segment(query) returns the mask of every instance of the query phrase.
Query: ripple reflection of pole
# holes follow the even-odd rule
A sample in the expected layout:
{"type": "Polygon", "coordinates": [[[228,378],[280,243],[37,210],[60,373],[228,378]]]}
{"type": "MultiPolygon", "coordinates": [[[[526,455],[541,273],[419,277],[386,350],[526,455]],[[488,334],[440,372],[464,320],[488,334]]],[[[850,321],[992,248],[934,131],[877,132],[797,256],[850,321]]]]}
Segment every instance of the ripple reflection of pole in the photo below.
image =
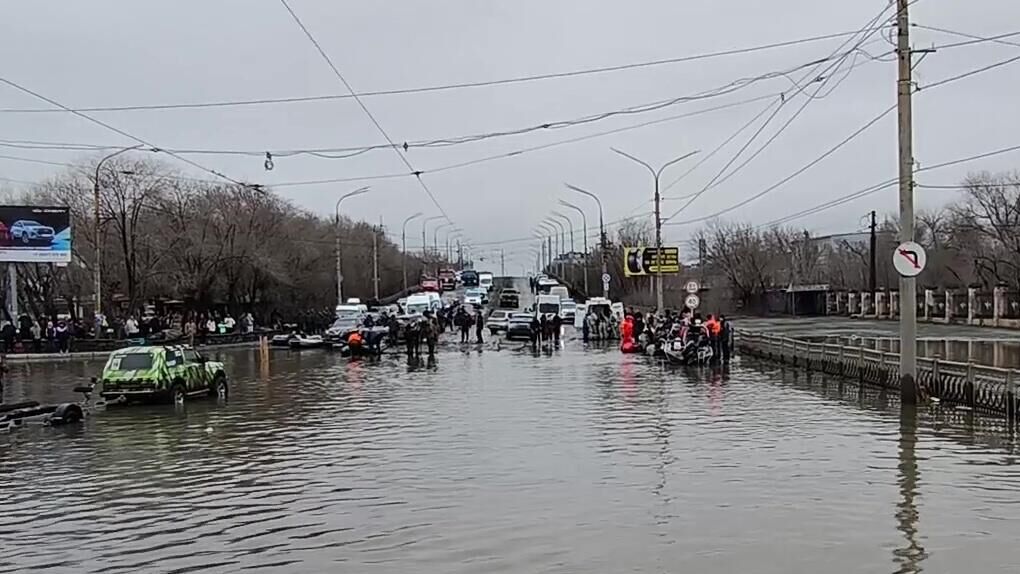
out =
{"type": "Polygon", "coordinates": [[[915,500],[918,494],[919,470],[915,451],[917,440],[917,420],[916,405],[903,403],[900,412],[900,435],[898,447],[898,477],[900,498],[895,515],[897,522],[897,527],[904,536],[905,545],[893,551],[894,559],[900,564],[899,573],[918,573],[922,571],[921,564],[927,557],[927,553],[918,539],[918,529],[919,513],[915,500]]]}

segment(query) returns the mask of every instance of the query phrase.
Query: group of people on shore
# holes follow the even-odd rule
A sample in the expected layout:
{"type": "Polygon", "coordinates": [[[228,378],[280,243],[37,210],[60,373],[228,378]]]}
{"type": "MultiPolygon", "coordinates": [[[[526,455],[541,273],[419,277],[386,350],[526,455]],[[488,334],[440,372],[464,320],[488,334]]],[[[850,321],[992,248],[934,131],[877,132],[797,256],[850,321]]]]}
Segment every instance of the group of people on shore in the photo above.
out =
{"type": "Polygon", "coordinates": [[[16,324],[10,321],[5,320],[0,323],[0,353],[27,352],[40,353],[44,352],[65,353],[69,351],[72,339],[85,333],[87,330],[67,321],[59,320],[44,320],[34,319],[26,315],[21,315],[16,324]]]}
{"type": "Polygon", "coordinates": [[[711,350],[709,363],[729,362],[732,346],[733,332],[731,324],[724,315],[708,315],[706,319],[702,319],[701,315],[689,309],[684,309],[678,315],[669,309],[661,316],[651,313],[643,316],[640,312],[628,309],[620,326],[621,340],[621,349],[625,352],[641,352],[650,348],[655,352],[660,351],[668,342],[678,340],[684,345],[692,341],[698,344],[705,343],[711,350]]]}

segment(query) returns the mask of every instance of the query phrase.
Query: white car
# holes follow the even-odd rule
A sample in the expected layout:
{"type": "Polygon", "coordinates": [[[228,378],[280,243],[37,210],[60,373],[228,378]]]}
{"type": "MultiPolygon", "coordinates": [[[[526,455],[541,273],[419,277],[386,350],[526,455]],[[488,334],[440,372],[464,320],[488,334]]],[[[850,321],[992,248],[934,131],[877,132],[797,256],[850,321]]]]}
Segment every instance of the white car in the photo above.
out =
{"type": "Polygon", "coordinates": [[[486,325],[493,336],[500,332],[504,332],[508,329],[511,313],[512,312],[505,310],[494,310],[489,316],[486,321],[486,325]]]}
{"type": "Polygon", "coordinates": [[[481,307],[483,304],[483,299],[481,295],[477,293],[466,293],[463,299],[463,303],[466,305],[472,305],[476,307],[481,307]]]}

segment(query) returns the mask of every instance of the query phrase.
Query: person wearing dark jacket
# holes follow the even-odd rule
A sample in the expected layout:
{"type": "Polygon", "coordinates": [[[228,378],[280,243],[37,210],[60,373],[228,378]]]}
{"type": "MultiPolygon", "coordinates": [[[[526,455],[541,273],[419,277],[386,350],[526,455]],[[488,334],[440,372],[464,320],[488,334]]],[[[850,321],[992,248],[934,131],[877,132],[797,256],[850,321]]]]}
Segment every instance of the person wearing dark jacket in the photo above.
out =
{"type": "Polygon", "coordinates": [[[552,334],[554,342],[558,346],[560,342],[560,339],[562,327],[562,318],[558,313],[553,316],[551,322],[552,334]]]}
{"type": "Polygon", "coordinates": [[[719,340],[719,345],[721,349],[722,359],[722,363],[729,363],[733,336],[732,326],[725,316],[720,315],[718,321],[721,326],[719,340]]]}
{"type": "Polygon", "coordinates": [[[483,314],[480,309],[476,314],[475,320],[475,324],[476,336],[477,344],[483,344],[483,333],[484,323],[485,323],[483,314]]]}

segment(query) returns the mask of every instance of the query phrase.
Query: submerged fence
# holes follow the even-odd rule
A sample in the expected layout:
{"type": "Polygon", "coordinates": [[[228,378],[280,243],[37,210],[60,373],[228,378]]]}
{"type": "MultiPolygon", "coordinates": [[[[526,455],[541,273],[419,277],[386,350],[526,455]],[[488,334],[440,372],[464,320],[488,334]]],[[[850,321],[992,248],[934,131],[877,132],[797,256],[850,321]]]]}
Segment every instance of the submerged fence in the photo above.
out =
{"type": "MultiPolygon", "coordinates": [[[[736,347],[744,353],[856,380],[860,383],[899,390],[899,354],[860,347],[807,341],[753,332],[737,331],[736,347]]],[[[965,406],[981,412],[1004,416],[1011,425],[1016,424],[1018,411],[1017,382],[1020,378],[1020,370],[919,357],[917,372],[918,387],[922,395],[938,399],[943,402],[965,406]]]]}

